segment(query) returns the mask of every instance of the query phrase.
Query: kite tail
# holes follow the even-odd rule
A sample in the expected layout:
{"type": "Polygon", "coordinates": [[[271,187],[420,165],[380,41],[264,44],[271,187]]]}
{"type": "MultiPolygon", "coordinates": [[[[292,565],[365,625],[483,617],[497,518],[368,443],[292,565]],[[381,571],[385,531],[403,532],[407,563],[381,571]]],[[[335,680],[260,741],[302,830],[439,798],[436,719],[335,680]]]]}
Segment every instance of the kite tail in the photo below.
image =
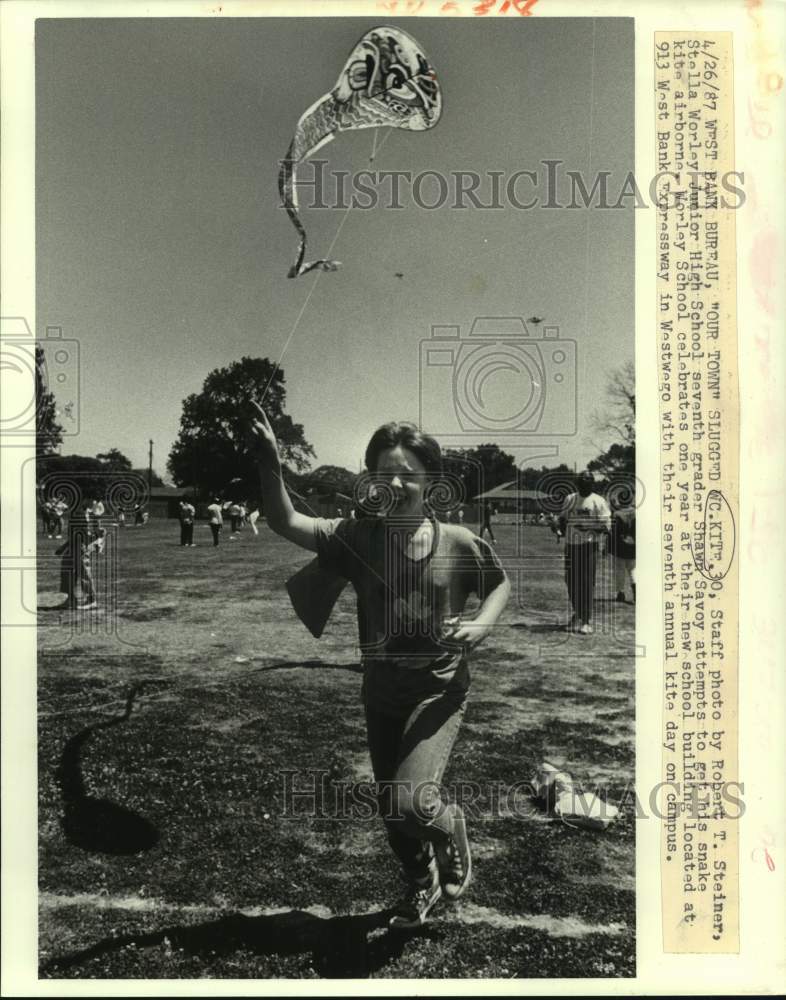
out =
{"type": "Polygon", "coordinates": [[[285,157],[282,162],[279,174],[279,190],[282,203],[299,236],[297,259],[288,272],[288,278],[293,278],[313,270],[336,271],[341,262],[327,259],[304,262],[307,238],[305,229],[299,217],[295,187],[295,172],[297,164],[333,138],[333,129],[334,123],[331,117],[334,112],[331,96],[318,102],[304,114],[298,123],[295,134],[285,157]]]}

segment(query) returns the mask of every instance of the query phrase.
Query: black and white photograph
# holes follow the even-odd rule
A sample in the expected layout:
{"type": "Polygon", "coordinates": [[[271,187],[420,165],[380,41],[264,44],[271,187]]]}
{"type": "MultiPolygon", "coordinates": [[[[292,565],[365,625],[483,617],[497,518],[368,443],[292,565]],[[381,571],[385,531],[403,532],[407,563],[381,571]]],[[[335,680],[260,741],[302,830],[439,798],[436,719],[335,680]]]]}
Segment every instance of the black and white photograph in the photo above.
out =
{"type": "Polygon", "coordinates": [[[409,18],[383,12],[369,17],[150,17],[133,17],[38,17],[35,26],[35,324],[4,318],[3,342],[35,338],[35,509],[38,751],[38,974],[42,980],[631,979],[636,969],[636,510],[635,217],[648,186],[634,184],[634,19],[625,17],[409,18]]]}

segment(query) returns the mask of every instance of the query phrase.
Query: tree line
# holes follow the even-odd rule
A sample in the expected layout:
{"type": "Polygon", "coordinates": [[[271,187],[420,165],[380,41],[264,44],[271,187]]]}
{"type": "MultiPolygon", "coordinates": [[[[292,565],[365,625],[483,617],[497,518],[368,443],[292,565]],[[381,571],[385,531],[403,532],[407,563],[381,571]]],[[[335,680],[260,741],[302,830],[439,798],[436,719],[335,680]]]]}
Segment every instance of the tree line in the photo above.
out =
{"type": "MultiPolygon", "coordinates": [[[[208,373],[200,392],[189,395],[183,402],[179,432],[168,456],[167,471],[173,482],[204,499],[214,495],[238,500],[256,498],[259,492],[256,467],[245,448],[245,430],[249,416],[249,400],[262,400],[279,442],[287,485],[298,493],[343,493],[351,497],[357,474],[340,466],[326,465],[310,470],[316,452],[306,438],[304,427],[286,412],[286,382],[283,370],[267,358],[246,357],[208,373]]],[[[55,398],[47,391],[39,367],[44,357],[38,348],[36,377],[38,478],[48,474],[79,475],[83,493],[93,491],[102,496],[112,475],[132,474],[147,483],[148,469],[135,469],[129,459],[114,447],[93,457],[57,454],[62,442],[62,427],[58,424],[55,398]]],[[[624,364],[610,374],[602,407],[592,415],[592,432],[608,443],[587,466],[601,483],[635,474],[635,372],[632,362],[624,364]]],[[[535,490],[554,476],[569,477],[574,470],[563,463],[550,467],[520,469],[514,457],[492,442],[465,449],[450,449],[445,452],[447,474],[461,484],[463,496],[470,500],[481,492],[512,482],[520,489],[535,490]]],[[[162,478],[154,472],[150,485],[164,485],[162,478]]]]}

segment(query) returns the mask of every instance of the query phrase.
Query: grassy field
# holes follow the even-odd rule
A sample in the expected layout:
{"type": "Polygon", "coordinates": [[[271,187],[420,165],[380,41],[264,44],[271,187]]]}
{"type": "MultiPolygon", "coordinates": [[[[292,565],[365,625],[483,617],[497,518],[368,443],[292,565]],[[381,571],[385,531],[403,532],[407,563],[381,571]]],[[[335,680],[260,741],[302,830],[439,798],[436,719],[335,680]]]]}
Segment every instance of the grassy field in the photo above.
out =
{"type": "Polygon", "coordinates": [[[582,637],[559,630],[567,615],[560,548],[547,529],[498,526],[498,552],[514,578],[514,595],[496,631],[474,654],[471,700],[445,780],[472,788],[470,835],[474,849],[475,881],[458,905],[441,904],[425,929],[411,935],[386,931],[388,910],[403,889],[379,819],[328,818],[340,790],[370,779],[359,693],[354,598],[345,591],[321,641],[313,640],[291,610],[283,582],[310,557],[266,529],[211,548],[207,526],[197,525],[195,549],[180,549],[174,521],[116,531],[98,574],[102,608],[88,614],[59,611],[57,541],[41,540],[39,578],[40,974],[53,978],[620,977],[635,972],[634,822],[632,806],[604,834],[571,829],[512,793],[545,759],[566,768],[587,787],[602,786],[613,803],[634,779],[634,609],[609,600],[610,560],[601,562],[595,636],[582,637]],[[315,797],[316,815],[306,815],[308,801],[291,809],[284,782],[307,789],[315,770],[328,771],[315,797]]]}

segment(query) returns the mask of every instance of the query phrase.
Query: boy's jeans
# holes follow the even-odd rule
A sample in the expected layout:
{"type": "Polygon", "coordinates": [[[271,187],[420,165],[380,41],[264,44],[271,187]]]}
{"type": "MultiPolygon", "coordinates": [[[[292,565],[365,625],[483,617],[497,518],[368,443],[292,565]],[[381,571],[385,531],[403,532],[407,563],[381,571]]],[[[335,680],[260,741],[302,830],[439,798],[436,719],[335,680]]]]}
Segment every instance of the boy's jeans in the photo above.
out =
{"type": "Polygon", "coordinates": [[[466,690],[449,690],[416,704],[407,715],[389,715],[365,703],[368,743],[375,780],[378,784],[379,802],[389,841],[408,879],[419,881],[434,875],[433,842],[443,842],[453,834],[453,820],[440,796],[439,786],[466,708],[466,690]]]}

